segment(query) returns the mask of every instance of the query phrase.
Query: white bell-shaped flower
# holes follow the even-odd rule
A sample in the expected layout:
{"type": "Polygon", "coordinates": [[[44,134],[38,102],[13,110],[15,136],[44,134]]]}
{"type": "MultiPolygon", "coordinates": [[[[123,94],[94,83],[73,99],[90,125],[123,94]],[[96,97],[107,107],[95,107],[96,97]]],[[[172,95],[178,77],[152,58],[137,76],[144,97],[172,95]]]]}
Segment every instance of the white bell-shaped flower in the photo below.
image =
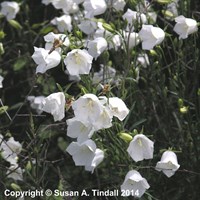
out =
{"type": "Polygon", "coordinates": [[[141,161],[145,159],[152,159],[153,157],[154,146],[154,142],[153,142],[144,135],[142,134],[139,134],[135,135],[132,141],[131,141],[127,150],[132,159],[136,162],[141,161]]]}
{"type": "Polygon", "coordinates": [[[72,0],[53,0],[52,2],[53,6],[57,9],[62,9],[65,14],[72,13],[76,12],[78,9],[78,7],[76,3],[72,0]]]}
{"type": "Polygon", "coordinates": [[[169,177],[173,176],[178,169],[179,169],[180,165],[178,163],[177,157],[175,153],[173,151],[169,151],[169,150],[164,152],[161,158],[161,161],[157,162],[155,170],[156,169],[157,171],[161,171],[168,177],[169,177]]]}
{"type": "Polygon", "coordinates": [[[94,129],[92,125],[88,123],[83,123],[75,117],[70,119],[69,119],[66,121],[68,126],[67,129],[67,136],[71,137],[72,138],[77,138],[77,141],[80,143],[85,141],[92,137],[92,134],[93,136],[95,130],[94,129]]]}
{"type": "Polygon", "coordinates": [[[130,31],[130,30],[133,31],[134,29],[134,25],[141,24],[145,24],[147,21],[146,15],[142,13],[135,11],[130,10],[132,9],[128,9],[126,12],[122,17],[125,21],[126,19],[128,23],[127,25],[127,29],[125,30],[130,31]]]}
{"type": "Polygon", "coordinates": [[[129,111],[129,110],[126,105],[120,98],[116,97],[112,97],[108,99],[109,106],[112,111],[113,115],[113,116],[117,117],[120,121],[123,121],[126,116],[128,115],[129,111]]]}
{"type": "Polygon", "coordinates": [[[95,32],[95,31],[97,27],[96,22],[93,21],[89,19],[85,19],[87,20],[82,20],[80,24],[78,26],[81,31],[86,34],[89,35],[95,32]]]}
{"type": "Polygon", "coordinates": [[[163,41],[165,37],[165,33],[164,32],[161,28],[152,26],[153,25],[143,25],[142,28],[139,33],[139,37],[141,38],[142,42],[142,49],[145,50],[149,50],[153,49],[154,46],[159,44],[163,41]]]}
{"type": "Polygon", "coordinates": [[[18,3],[13,1],[5,1],[1,3],[1,7],[0,14],[1,14],[5,16],[7,20],[11,20],[15,18],[17,13],[19,12],[20,8],[18,3]]]}
{"type": "Polygon", "coordinates": [[[122,185],[121,186],[122,195],[125,196],[133,196],[137,198],[140,198],[145,192],[150,187],[146,179],[142,177],[140,173],[139,172],[135,170],[132,170],[128,172],[122,185]]]}
{"type": "Polygon", "coordinates": [[[56,17],[52,20],[51,21],[52,24],[58,27],[57,28],[61,33],[62,31],[62,33],[67,31],[70,32],[71,32],[72,28],[72,20],[70,15],[63,15],[60,17],[56,17]]]}
{"type": "Polygon", "coordinates": [[[189,35],[198,31],[198,28],[196,20],[189,18],[185,18],[185,17],[181,15],[181,16],[176,17],[175,19],[176,25],[175,25],[173,30],[179,35],[179,39],[186,39],[188,36],[189,35]]]}
{"type": "Polygon", "coordinates": [[[36,69],[36,73],[44,73],[48,70],[57,66],[58,66],[61,60],[61,58],[60,54],[56,51],[54,51],[49,54],[49,50],[43,49],[45,48],[40,48],[34,47],[34,51],[35,51],[32,56],[32,58],[37,65],[38,65],[36,69]]]}
{"type": "Polygon", "coordinates": [[[83,6],[86,12],[90,13],[93,16],[99,15],[104,13],[105,12],[107,8],[107,4],[106,4],[105,0],[85,0],[83,4],[83,6]]]}
{"type": "Polygon", "coordinates": [[[98,58],[105,49],[106,51],[106,49],[108,45],[107,41],[102,37],[97,37],[99,38],[95,38],[94,40],[89,41],[87,47],[88,45],[88,52],[93,58],[97,59],[97,56],[98,58]]]}
{"type": "MultiPolygon", "coordinates": [[[[10,162],[11,165],[16,165],[18,160],[18,155],[21,151],[22,149],[22,145],[17,141],[15,141],[13,137],[12,137],[7,140],[9,141],[2,141],[0,148],[2,151],[1,156],[2,154],[2,156],[6,161],[10,162]]],[[[3,139],[2,137],[1,139],[3,139]]]]}
{"type": "Polygon", "coordinates": [[[86,50],[76,49],[71,50],[73,51],[68,52],[66,58],[64,60],[65,66],[66,64],[66,68],[70,75],[77,76],[81,74],[89,74],[90,70],[92,66],[92,62],[93,58],[86,50]]]}
{"type": "Polygon", "coordinates": [[[42,104],[43,104],[42,110],[53,115],[54,121],[61,121],[65,116],[65,96],[63,92],[56,92],[58,93],[54,93],[45,98],[42,104]]]}
{"type": "Polygon", "coordinates": [[[89,123],[92,124],[97,121],[99,117],[103,111],[103,107],[97,96],[93,94],[85,94],[77,99],[77,100],[72,103],[72,107],[74,111],[75,117],[85,124],[89,123]]]}
{"type": "Polygon", "coordinates": [[[68,146],[66,150],[72,157],[74,161],[76,166],[85,166],[85,169],[88,171],[92,171],[93,173],[94,168],[102,161],[104,157],[103,152],[99,149],[96,148],[96,144],[91,140],[87,140],[82,143],[74,142],[73,142],[68,146]]]}

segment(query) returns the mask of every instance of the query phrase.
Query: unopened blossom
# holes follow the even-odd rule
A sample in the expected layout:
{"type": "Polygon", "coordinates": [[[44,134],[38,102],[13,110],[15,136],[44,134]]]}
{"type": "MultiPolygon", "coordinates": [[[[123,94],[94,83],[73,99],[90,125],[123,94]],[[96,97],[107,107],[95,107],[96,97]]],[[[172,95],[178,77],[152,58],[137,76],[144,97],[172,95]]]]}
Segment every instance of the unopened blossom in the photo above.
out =
{"type": "Polygon", "coordinates": [[[54,121],[61,121],[65,116],[65,96],[63,92],[58,92],[50,95],[45,98],[42,103],[43,104],[42,109],[44,111],[53,115],[54,121]]]}
{"type": "Polygon", "coordinates": [[[96,95],[92,94],[88,93],[90,94],[86,94],[80,97],[75,101],[72,103],[72,107],[74,111],[75,117],[81,121],[82,122],[88,124],[86,123],[90,123],[93,124],[99,117],[103,111],[103,107],[100,101],[96,95]]]}
{"type": "Polygon", "coordinates": [[[112,110],[113,116],[117,117],[120,121],[123,121],[128,114],[129,112],[129,110],[126,105],[120,98],[116,97],[112,97],[108,99],[110,109],[112,110]]]}
{"type": "Polygon", "coordinates": [[[43,48],[40,48],[34,47],[34,52],[32,56],[32,58],[37,65],[38,65],[36,69],[36,73],[44,73],[48,70],[57,66],[58,66],[61,60],[61,56],[60,55],[57,51],[54,51],[50,53],[48,52],[50,51],[43,48]]]}
{"type": "Polygon", "coordinates": [[[162,171],[167,177],[169,177],[173,176],[178,169],[179,169],[180,165],[178,163],[177,157],[175,153],[173,151],[167,150],[169,151],[165,151],[162,156],[160,161],[158,163],[157,161],[156,168],[154,168],[158,171],[162,171]]]}
{"type": "Polygon", "coordinates": [[[93,173],[94,168],[102,161],[104,157],[103,153],[100,149],[96,148],[96,144],[91,140],[87,140],[81,143],[76,142],[72,142],[67,148],[66,150],[72,157],[74,161],[76,166],[85,166],[85,169],[88,171],[92,171],[93,173]]]}
{"type": "Polygon", "coordinates": [[[18,180],[22,181],[23,179],[23,172],[21,168],[21,166],[20,168],[17,164],[15,165],[11,165],[7,171],[6,174],[7,174],[7,178],[11,178],[17,181],[18,180]]]}
{"type": "Polygon", "coordinates": [[[165,37],[165,33],[164,32],[161,28],[152,26],[153,25],[143,25],[142,28],[139,33],[139,37],[141,38],[142,42],[142,49],[145,50],[149,50],[153,49],[153,47],[159,44],[163,41],[165,37]]]}
{"type": "Polygon", "coordinates": [[[106,4],[105,0],[85,0],[83,4],[83,6],[86,12],[90,13],[93,16],[99,15],[104,13],[105,12],[107,8],[107,4],[106,4]]]}
{"type": "Polygon", "coordinates": [[[67,15],[63,15],[60,17],[56,17],[52,20],[51,21],[52,24],[58,27],[57,28],[61,33],[62,31],[62,33],[67,31],[70,32],[71,32],[72,28],[72,21],[71,16],[66,14],[67,15]]]}
{"type": "Polygon", "coordinates": [[[138,45],[140,41],[138,33],[132,32],[124,32],[123,35],[124,35],[124,39],[127,44],[128,48],[131,49],[137,45],[137,43],[138,45]]]}
{"type": "Polygon", "coordinates": [[[175,25],[173,30],[179,35],[179,39],[186,39],[188,36],[189,35],[198,31],[197,21],[193,19],[189,18],[186,18],[182,15],[175,18],[176,25],[175,25]]]}
{"type": "Polygon", "coordinates": [[[4,79],[0,74],[0,88],[3,88],[3,84],[2,83],[4,79]]]}
{"type": "Polygon", "coordinates": [[[89,74],[90,70],[92,66],[92,62],[93,58],[86,50],[76,49],[71,50],[73,51],[68,52],[66,58],[65,57],[64,61],[66,68],[70,75],[74,75],[77,76],[81,74],[89,74]]]}
{"type": "Polygon", "coordinates": [[[105,49],[106,51],[106,49],[108,45],[107,41],[102,37],[97,37],[99,38],[95,38],[94,40],[89,41],[87,47],[88,45],[88,52],[93,58],[97,59],[97,56],[98,58],[105,49]]]}
{"type": "Polygon", "coordinates": [[[5,1],[1,3],[1,7],[0,14],[4,15],[5,16],[7,20],[11,20],[15,18],[17,13],[19,12],[20,8],[18,3],[13,1],[5,1]]]}
{"type": "MultiPolygon", "coordinates": [[[[10,138],[6,141],[7,140],[3,140],[1,143],[0,148],[2,150],[1,154],[3,158],[11,164],[16,165],[18,160],[18,156],[22,149],[22,145],[12,137],[10,138]]],[[[1,139],[2,141],[2,138],[1,139]]]]}
{"type": "Polygon", "coordinates": [[[124,196],[133,196],[137,198],[139,198],[144,194],[146,190],[150,188],[150,187],[146,179],[142,177],[140,173],[139,172],[135,170],[132,170],[128,172],[122,185],[121,186],[122,196],[124,193],[124,196]]]}
{"type": "Polygon", "coordinates": [[[132,141],[131,141],[127,150],[132,159],[136,162],[141,161],[145,159],[152,159],[153,157],[154,146],[154,142],[153,142],[144,135],[142,134],[139,134],[135,135],[132,141]]]}
{"type": "Polygon", "coordinates": [[[42,104],[45,98],[44,96],[28,96],[27,99],[30,103],[31,108],[36,110],[37,113],[40,114],[44,111],[42,109],[43,105],[44,104],[42,104]]]}
{"type": "Polygon", "coordinates": [[[54,50],[58,51],[60,54],[61,50],[61,46],[69,46],[69,38],[64,34],[55,34],[52,32],[48,33],[48,34],[44,36],[44,39],[46,43],[45,45],[45,49],[50,50],[49,54],[50,53],[54,50]]]}
{"type": "Polygon", "coordinates": [[[132,30],[130,31],[134,30],[134,26],[136,25],[137,27],[137,24],[143,24],[147,23],[147,19],[145,14],[135,11],[133,11],[130,9],[128,9],[124,15],[121,17],[125,20],[127,20],[128,24],[127,31],[132,30]]]}
{"type": "Polygon", "coordinates": [[[92,137],[93,134],[95,130],[94,129],[92,124],[88,123],[83,123],[75,117],[70,119],[69,119],[66,121],[68,126],[67,129],[67,136],[71,137],[72,138],[77,138],[78,143],[79,142],[83,142],[87,140],[92,137]]]}

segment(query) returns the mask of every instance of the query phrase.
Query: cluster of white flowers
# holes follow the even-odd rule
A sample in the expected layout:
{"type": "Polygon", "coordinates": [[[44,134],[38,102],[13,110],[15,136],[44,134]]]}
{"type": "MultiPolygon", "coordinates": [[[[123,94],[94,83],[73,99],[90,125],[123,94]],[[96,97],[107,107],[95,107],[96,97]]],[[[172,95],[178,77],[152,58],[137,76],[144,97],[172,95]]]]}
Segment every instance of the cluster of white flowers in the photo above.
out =
{"type": "Polygon", "coordinates": [[[15,180],[23,180],[22,171],[21,167],[19,167],[18,162],[18,156],[20,153],[22,149],[22,145],[17,141],[15,141],[13,137],[10,137],[7,141],[2,137],[4,136],[0,135],[0,147],[1,155],[6,161],[10,163],[10,166],[7,171],[7,176],[8,178],[12,178],[15,180]]]}
{"type": "MultiPolygon", "coordinates": [[[[146,68],[150,63],[145,50],[152,50],[156,45],[160,45],[165,38],[166,34],[160,27],[155,26],[156,18],[156,13],[150,9],[148,1],[144,1],[144,4],[138,4],[136,11],[127,8],[124,12],[126,1],[120,0],[41,0],[44,5],[52,4],[54,8],[62,10],[62,15],[51,20],[51,24],[55,25],[60,33],[58,34],[50,33],[44,36],[45,43],[45,48],[34,47],[33,59],[37,65],[36,73],[45,73],[46,71],[59,65],[62,59],[66,68],[64,71],[74,79],[81,80],[81,75],[85,74],[89,74],[92,68],[93,61],[98,59],[101,54],[105,51],[113,50],[116,51],[120,49],[124,50],[126,45],[127,49],[132,49],[141,43],[142,51],[136,59],[136,66],[135,71],[137,74],[135,80],[138,81],[140,67],[146,68]],[[115,31],[109,24],[104,23],[97,19],[97,16],[104,14],[108,8],[114,11],[123,13],[122,18],[125,25],[124,29],[115,31]],[[82,48],[70,49],[70,40],[67,35],[73,30],[72,24],[75,22],[77,26],[86,36],[83,40],[82,48]]],[[[76,166],[84,166],[85,170],[93,172],[95,168],[101,163],[104,158],[104,152],[100,149],[98,149],[95,143],[91,138],[99,130],[110,128],[112,125],[113,117],[117,117],[122,122],[128,114],[129,110],[125,104],[120,98],[116,97],[97,96],[89,93],[80,97],[72,103],[72,108],[74,112],[74,117],[66,120],[67,126],[67,136],[78,140],[69,145],[66,150],[72,157],[76,166]]],[[[63,92],[59,92],[51,94],[47,97],[29,97],[28,99],[31,103],[32,108],[36,109],[38,113],[44,111],[53,115],[54,121],[61,121],[65,116],[65,96],[63,92]]],[[[135,162],[153,158],[154,144],[148,137],[142,134],[136,134],[131,141],[127,150],[128,153],[135,162]]],[[[174,14],[170,19],[174,19],[176,23],[172,30],[179,35],[179,39],[185,39],[191,34],[197,32],[198,28],[195,20],[183,16],[179,16],[176,8],[178,1],[168,5],[167,9],[174,14]]],[[[120,189],[130,191],[126,196],[132,195],[136,197],[141,197],[150,186],[145,178],[136,170],[131,170],[127,174],[120,189]],[[135,193],[130,192],[135,190],[135,193]]],[[[167,177],[171,177],[180,167],[178,163],[176,154],[172,151],[168,149],[162,156],[155,169],[164,173],[167,177]]],[[[114,68],[101,65],[100,71],[93,74],[93,83],[99,83],[103,81],[109,84],[114,78],[117,72],[114,68]],[[105,74],[110,74],[106,78],[105,74]]],[[[12,11],[2,3],[2,8],[1,13],[6,16],[8,20],[14,18],[19,9],[16,8],[12,11]]]]}
{"type": "Polygon", "coordinates": [[[74,118],[66,120],[68,126],[67,131],[67,135],[72,138],[77,138],[77,142],[73,142],[68,146],[67,151],[72,156],[74,161],[77,166],[85,166],[85,169],[93,172],[94,168],[103,160],[104,156],[103,151],[97,148],[95,143],[90,139],[95,132],[96,131],[109,128],[112,126],[112,121],[113,117],[117,117],[121,122],[129,114],[129,110],[125,104],[120,98],[116,97],[112,97],[108,98],[104,96],[97,97],[96,95],[92,94],[85,94],[72,103],[72,107],[74,111],[74,118]]]}

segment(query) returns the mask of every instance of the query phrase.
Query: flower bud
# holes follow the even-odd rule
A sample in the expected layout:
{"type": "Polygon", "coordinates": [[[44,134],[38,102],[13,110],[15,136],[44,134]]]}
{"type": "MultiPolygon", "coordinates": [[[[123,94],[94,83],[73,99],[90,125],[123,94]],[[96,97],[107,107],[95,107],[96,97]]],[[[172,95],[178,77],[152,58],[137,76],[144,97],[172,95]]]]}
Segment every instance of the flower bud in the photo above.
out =
{"type": "Polygon", "coordinates": [[[186,114],[188,111],[188,107],[184,106],[180,108],[180,112],[183,114],[186,114]]]}
{"type": "Polygon", "coordinates": [[[118,136],[123,140],[126,142],[130,142],[132,140],[132,136],[130,134],[122,132],[123,133],[119,133],[118,136]]]}
{"type": "Polygon", "coordinates": [[[20,186],[15,183],[11,183],[10,187],[11,186],[15,191],[21,191],[21,190],[20,186]]]}

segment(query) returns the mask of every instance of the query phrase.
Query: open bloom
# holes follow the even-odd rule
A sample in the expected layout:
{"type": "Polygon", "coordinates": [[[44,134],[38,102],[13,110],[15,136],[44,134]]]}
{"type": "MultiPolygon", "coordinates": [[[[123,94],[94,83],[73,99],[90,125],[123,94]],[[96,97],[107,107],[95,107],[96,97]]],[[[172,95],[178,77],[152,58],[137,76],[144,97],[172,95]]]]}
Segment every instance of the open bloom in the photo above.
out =
{"type": "Polygon", "coordinates": [[[3,88],[3,84],[2,83],[4,79],[0,74],[0,88],[3,88]]]}
{"type": "Polygon", "coordinates": [[[107,4],[106,4],[105,0],[85,0],[83,4],[85,11],[88,12],[93,16],[99,15],[104,13],[105,12],[107,8],[107,4]]]}
{"type": "Polygon", "coordinates": [[[64,60],[65,66],[66,64],[66,68],[71,76],[72,75],[78,76],[80,74],[89,74],[92,64],[93,57],[85,50],[77,49],[73,49],[73,50],[69,52],[64,60]]]}
{"type": "Polygon", "coordinates": [[[37,97],[33,96],[28,96],[27,99],[30,103],[31,108],[35,109],[38,114],[40,114],[44,111],[42,111],[42,105],[43,107],[42,102],[44,101],[45,97],[43,96],[35,96],[37,97]]]}
{"type": "Polygon", "coordinates": [[[85,94],[78,99],[72,103],[72,107],[74,111],[74,113],[77,119],[78,119],[82,122],[88,124],[86,123],[90,123],[92,124],[97,121],[97,120],[103,111],[103,107],[97,96],[93,94],[85,94]]]}
{"type": "Polygon", "coordinates": [[[161,162],[160,160],[156,165],[156,169],[157,171],[161,171],[168,177],[169,177],[173,176],[178,169],[179,169],[180,165],[178,163],[176,154],[173,152],[168,150],[164,152],[161,158],[161,162]]]}
{"type": "Polygon", "coordinates": [[[57,9],[62,9],[65,14],[77,12],[75,11],[78,11],[78,5],[72,0],[53,0],[52,2],[53,6],[57,9]]]}
{"type": "Polygon", "coordinates": [[[136,135],[135,135],[132,141],[131,141],[127,150],[132,159],[136,162],[141,161],[144,159],[153,159],[154,143],[144,135],[142,134],[138,134],[136,135]]]}
{"type": "Polygon", "coordinates": [[[96,144],[91,140],[87,140],[82,143],[74,142],[73,142],[68,146],[66,150],[72,157],[74,161],[76,166],[85,166],[85,169],[88,171],[92,171],[93,173],[94,168],[103,160],[104,156],[103,151],[97,148],[96,149],[96,144]]]}
{"type": "Polygon", "coordinates": [[[97,23],[96,22],[91,20],[92,19],[84,19],[86,20],[81,20],[81,22],[78,26],[80,30],[84,33],[88,35],[94,33],[97,27],[97,23]]]}
{"type": "Polygon", "coordinates": [[[69,119],[66,121],[68,126],[67,129],[67,135],[72,138],[77,138],[78,143],[79,142],[83,142],[87,140],[92,137],[93,133],[94,133],[94,129],[92,125],[89,123],[83,123],[75,117],[70,119],[69,119]]]}
{"type": "MultiPolygon", "coordinates": [[[[2,154],[2,156],[6,161],[10,162],[11,165],[16,165],[18,160],[18,155],[21,151],[22,149],[22,145],[17,141],[15,141],[13,137],[12,137],[7,140],[9,141],[2,141],[0,148],[2,151],[1,156],[2,154]]],[[[0,141],[1,140],[3,139],[1,135],[0,141]]]]}
{"type": "Polygon", "coordinates": [[[129,111],[129,110],[125,104],[120,98],[116,97],[112,97],[108,99],[109,105],[110,108],[113,114],[113,116],[117,117],[120,121],[123,121],[126,116],[128,115],[129,111]]]}
{"type": "Polygon", "coordinates": [[[127,31],[134,30],[134,25],[141,24],[141,23],[144,24],[147,22],[147,19],[145,14],[135,11],[133,11],[130,9],[128,9],[124,15],[122,17],[125,21],[126,19],[128,23],[127,26],[127,31]]]}
{"type": "Polygon", "coordinates": [[[179,16],[175,18],[176,24],[173,30],[179,35],[179,39],[186,39],[188,36],[189,35],[195,32],[197,32],[198,29],[196,20],[188,18],[185,18],[185,17],[181,15],[182,16],[179,16]]]}
{"type": "Polygon", "coordinates": [[[53,115],[54,119],[54,121],[58,121],[62,120],[65,116],[65,96],[63,92],[56,92],[58,93],[54,93],[45,98],[42,103],[43,104],[42,109],[44,111],[53,115]]]}
{"type": "Polygon", "coordinates": [[[67,15],[63,15],[60,17],[56,17],[52,20],[51,21],[52,24],[58,27],[56,28],[61,32],[67,32],[65,31],[71,32],[72,28],[72,24],[71,23],[72,21],[71,16],[66,14],[67,15]]]}
{"type": "Polygon", "coordinates": [[[61,48],[62,44],[64,46],[69,46],[69,38],[64,34],[55,34],[52,32],[48,33],[48,34],[44,36],[44,39],[46,43],[45,45],[45,49],[50,50],[50,52],[53,48],[60,53],[61,52],[61,48]]]}
{"type": "Polygon", "coordinates": [[[97,37],[99,38],[95,38],[95,39],[88,42],[88,53],[93,57],[96,59],[97,59],[98,55],[99,57],[101,53],[106,49],[108,45],[106,40],[102,37],[97,37]]]}
{"type": "Polygon", "coordinates": [[[159,44],[164,40],[165,34],[163,30],[161,28],[152,26],[153,25],[143,25],[142,28],[139,33],[139,37],[141,38],[142,42],[142,49],[145,50],[149,50],[153,49],[154,46],[159,44]]]}
{"type": "Polygon", "coordinates": [[[36,69],[36,73],[44,73],[49,69],[56,67],[60,63],[61,59],[61,58],[60,54],[56,51],[54,51],[49,54],[49,50],[43,49],[45,48],[40,48],[34,47],[35,52],[33,53],[32,57],[35,63],[38,65],[36,69]]]}
{"type": "Polygon", "coordinates": [[[146,179],[142,177],[140,173],[139,172],[135,170],[132,170],[128,172],[122,185],[121,186],[122,195],[125,196],[134,196],[140,198],[150,186],[149,185],[146,179]]]}
{"type": "Polygon", "coordinates": [[[17,13],[19,12],[20,8],[19,9],[19,4],[13,1],[9,2],[10,1],[5,1],[1,3],[1,8],[0,13],[6,17],[8,21],[9,20],[13,19],[15,18],[17,13]]]}

